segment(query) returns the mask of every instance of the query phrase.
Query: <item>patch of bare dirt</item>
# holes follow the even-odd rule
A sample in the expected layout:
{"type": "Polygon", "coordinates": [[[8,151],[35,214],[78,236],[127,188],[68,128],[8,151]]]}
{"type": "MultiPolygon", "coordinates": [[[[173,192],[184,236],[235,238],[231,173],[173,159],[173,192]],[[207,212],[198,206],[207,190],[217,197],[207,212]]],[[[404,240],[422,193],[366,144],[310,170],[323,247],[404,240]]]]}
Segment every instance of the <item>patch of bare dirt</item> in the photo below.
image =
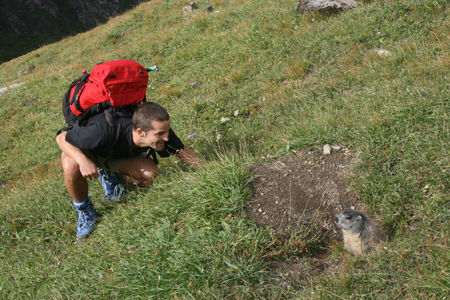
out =
{"type": "Polygon", "coordinates": [[[331,266],[337,266],[327,255],[327,248],[341,239],[341,234],[334,223],[335,216],[345,211],[354,209],[363,210],[357,199],[348,189],[347,177],[358,155],[343,147],[325,156],[322,151],[304,150],[270,161],[254,165],[251,169],[254,179],[251,185],[252,193],[246,204],[245,209],[249,218],[254,222],[261,225],[270,227],[271,232],[278,240],[281,247],[298,247],[298,255],[285,259],[271,262],[272,267],[271,272],[275,278],[288,285],[295,284],[309,283],[311,278],[320,276],[327,272],[331,266]],[[313,240],[315,247],[310,246],[313,240]]]}

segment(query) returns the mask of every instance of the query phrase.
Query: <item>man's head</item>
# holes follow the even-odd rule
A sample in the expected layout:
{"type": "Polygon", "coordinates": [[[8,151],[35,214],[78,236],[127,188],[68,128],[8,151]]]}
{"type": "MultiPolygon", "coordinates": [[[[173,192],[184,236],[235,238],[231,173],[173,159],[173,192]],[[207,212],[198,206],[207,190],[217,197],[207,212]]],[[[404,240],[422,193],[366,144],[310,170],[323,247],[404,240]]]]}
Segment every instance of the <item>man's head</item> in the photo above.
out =
{"type": "Polygon", "coordinates": [[[139,106],[138,106],[133,115],[132,121],[134,130],[140,128],[144,131],[148,131],[154,129],[152,122],[156,121],[160,122],[167,121],[170,119],[168,112],[164,108],[158,104],[153,102],[147,102],[139,106]]]}
{"type": "Polygon", "coordinates": [[[133,125],[133,142],[139,147],[151,147],[158,151],[162,151],[164,148],[164,142],[167,142],[170,128],[170,120],[169,115],[165,109],[156,103],[149,102],[138,106],[133,115],[132,121],[133,125]]]}

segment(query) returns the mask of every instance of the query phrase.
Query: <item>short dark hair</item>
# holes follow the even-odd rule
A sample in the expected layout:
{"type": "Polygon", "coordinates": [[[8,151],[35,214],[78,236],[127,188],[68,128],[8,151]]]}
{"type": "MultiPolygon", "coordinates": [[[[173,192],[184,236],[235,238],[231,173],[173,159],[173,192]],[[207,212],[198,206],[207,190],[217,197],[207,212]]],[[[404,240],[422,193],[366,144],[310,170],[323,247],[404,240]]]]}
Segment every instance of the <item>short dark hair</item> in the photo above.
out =
{"type": "Polygon", "coordinates": [[[152,121],[157,121],[159,122],[168,121],[170,117],[167,111],[163,107],[156,103],[152,102],[147,102],[138,106],[135,111],[133,115],[132,120],[134,130],[140,128],[145,131],[153,130],[152,121]]]}

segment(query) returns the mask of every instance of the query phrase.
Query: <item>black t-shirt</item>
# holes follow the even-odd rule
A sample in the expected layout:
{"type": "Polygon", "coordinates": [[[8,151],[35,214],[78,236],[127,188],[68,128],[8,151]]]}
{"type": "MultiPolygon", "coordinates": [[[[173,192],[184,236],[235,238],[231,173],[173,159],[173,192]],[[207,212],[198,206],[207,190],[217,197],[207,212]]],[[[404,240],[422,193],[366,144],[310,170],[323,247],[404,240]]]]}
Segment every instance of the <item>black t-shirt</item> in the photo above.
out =
{"type": "Polygon", "coordinates": [[[67,131],[66,141],[78,148],[87,154],[92,154],[102,156],[111,159],[119,159],[131,157],[150,151],[149,154],[151,154],[156,163],[155,151],[161,157],[167,157],[185,148],[184,145],[171,128],[169,131],[169,139],[162,151],[156,151],[150,147],[137,147],[133,144],[132,135],[133,126],[130,118],[119,118],[115,119],[115,126],[110,126],[107,121],[104,114],[98,114],[90,119],[86,125],[81,127],[73,127],[67,131]]]}

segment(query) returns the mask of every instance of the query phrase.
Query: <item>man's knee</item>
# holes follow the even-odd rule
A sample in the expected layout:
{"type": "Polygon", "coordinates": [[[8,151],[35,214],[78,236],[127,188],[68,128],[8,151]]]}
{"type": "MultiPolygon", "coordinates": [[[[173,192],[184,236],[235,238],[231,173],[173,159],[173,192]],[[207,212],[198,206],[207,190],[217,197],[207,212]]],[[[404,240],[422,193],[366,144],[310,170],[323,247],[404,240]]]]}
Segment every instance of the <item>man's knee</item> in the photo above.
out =
{"type": "Polygon", "coordinates": [[[142,176],[145,180],[146,179],[150,180],[159,176],[160,175],[160,171],[159,170],[156,166],[153,166],[148,169],[143,169],[142,172],[142,176]]]}
{"type": "Polygon", "coordinates": [[[156,164],[152,161],[145,158],[138,157],[128,160],[121,165],[120,169],[121,173],[125,176],[130,183],[135,183],[146,186],[150,185],[154,179],[160,175],[159,169],[156,164]]]}
{"type": "Polygon", "coordinates": [[[152,184],[154,179],[158,177],[160,174],[158,167],[152,162],[149,164],[142,164],[138,170],[138,178],[135,179],[140,183],[140,184],[144,186],[148,186],[152,184]]]}
{"type": "Polygon", "coordinates": [[[61,155],[61,159],[62,167],[64,174],[65,177],[77,177],[77,175],[81,176],[80,169],[79,171],[79,166],[76,162],[75,160],[74,160],[63,152],[61,155]]]}

